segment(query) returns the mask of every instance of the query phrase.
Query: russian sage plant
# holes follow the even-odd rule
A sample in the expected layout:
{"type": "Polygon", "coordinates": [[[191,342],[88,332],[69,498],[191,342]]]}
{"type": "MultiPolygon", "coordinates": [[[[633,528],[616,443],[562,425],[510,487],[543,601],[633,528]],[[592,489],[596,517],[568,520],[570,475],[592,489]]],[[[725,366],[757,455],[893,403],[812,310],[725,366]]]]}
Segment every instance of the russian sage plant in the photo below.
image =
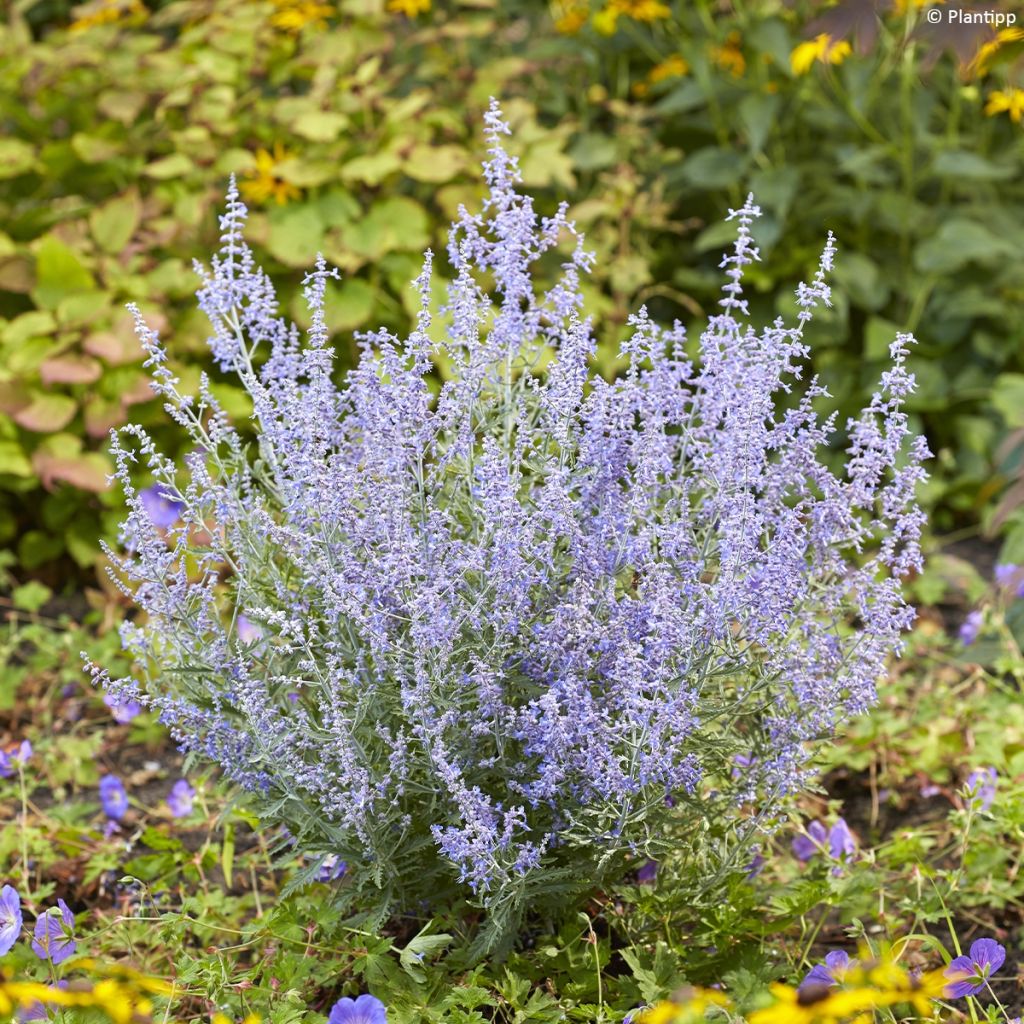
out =
{"type": "Polygon", "coordinates": [[[750,230],[758,211],[750,199],[739,211],[722,300],[690,362],[681,325],[662,330],[640,309],[621,348],[629,367],[611,383],[590,370],[595,341],[579,290],[591,259],[563,208],[540,218],[500,140],[507,129],[495,105],[487,117],[486,200],[479,215],[462,210],[450,231],[448,302],[441,311],[431,309],[432,254],[414,283],[422,302],[413,332],[403,341],[384,330],[360,336],[361,361],[339,388],[334,381],[324,301],[331,273],[321,259],[305,281],[312,326],[305,335],[280,316],[273,288],[242,238],[246,211],[232,184],[222,222],[222,249],[202,275],[199,304],[212,323],[210,346],[221,369],[237,376],[252,399],[255,441],[247,445],[202,380],[197,398],[180,394],[157,335],[135,314],[158,394],[195,445],[181,468],[166,460],[137,426],[113,433],[113,450],[129,510],[114,574],[144,613],[122,630],[138,672],[118,681],[93,664],[94,679],[120,700],[155,708],[184,750],[221,765],[264,821],[283,824],[303,852],[348,863],[342,890],[378,915],[463,895],[485,908],[494,934],[512,926],[524,909],[597,884],[640,856],[687,850],[702,863],[727,860],[727,830],[749,841],[786,793],[803,784],[812,745],[873,702],[876,680],[914,614],[901,597],[897,577],[920,564],[921,513],[913,498],[928,448],[910,432],[902,403],[913,387],[902,335],[870,407],[847,425],[845,471],[837,475],[820,460],[835,425],[814,409],[827,392],[815,380],[800,386],[806,323],[829,298],[830,237],[814,279],[799,289],[796,326],[751,327],[742,287],[744,267],[759,257],[750,230]],[[134,490],[131,470],[140,457],[157,480],[155,495],[134,490]],[[535,285],[536,263],[561,259],[553,287],[535,285]]]}

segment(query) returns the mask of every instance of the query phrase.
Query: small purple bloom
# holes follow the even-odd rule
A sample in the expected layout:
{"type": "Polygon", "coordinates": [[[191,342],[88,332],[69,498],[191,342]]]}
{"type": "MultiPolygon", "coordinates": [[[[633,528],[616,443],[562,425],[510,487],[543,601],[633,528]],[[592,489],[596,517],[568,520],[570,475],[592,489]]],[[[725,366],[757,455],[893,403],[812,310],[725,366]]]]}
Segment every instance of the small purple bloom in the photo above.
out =
{"type": "Polygon", "coordinates": [[[27,740],[23,740],[15,750],[11,751],[0,750],[0,777],[7,778],[11,777],[16,773],[18,765],[24,766],[31,758],[33,753],[32,744],[27,740]]]}
{"type": "Polygon", "coordinates": [[[327,882],[336,880],[342,877],[345,873],[347,869],[347,862],[340,860],[335,854],[330,854],[324,859],[316,876],[316,880],[320,882],[327,882]]]}
{"type": "Polygon", "coordinates": [[[118,821],[123,818],[128,808],[128,801],[126,792],[123,784],[117,776],[109,774],[101,779],[99,785],[100,798],[104,813],[111,819],[118,821]]]}
{"type": "Polygon", "coordinates": [[[133,701],[118,702],[112,695],[106,694],[103,698],[103,702],[110,710],[114,720],[120,724],[126,724],[131,721],[141,713],[142,709],[142,705],[137,702],[133,701]]]}
{"type": "Polygon", "coordinates": [[[799,835],[792,841],[791,848],[795,857],[802,862],[808,861],[824,848],[827,837],[825,826],[818,821],[814,821],[808,826],[807,835],[799,835]]]}
{"type": "Polygon", "coordinates": [[[959,632],[959,637],[961,641],[965,646],[969,646],[973,644],[977,638],[981,630],[983,622],[983,614],[980,610],[976,610],[969,613],[960,627],[959,632]]]}
{"type": "Polygon", "coordinates": [[[923,785],[920,790],[920,794],[922,798],[930,798],[940,794],[941,792],[941,787],[933,782],[930,782],[923,785]]]}
{"type": "Polygon", "coordinates": [[[162,528],[169,528],[179,521],[183,506],[182,502],[166,495],[162,492],[159,485],[154,485],[139,491],[139,497],[145,511],[155,526],[162,528]]]}
{"type": "Polygon", "coordinates": [[[192,812],[195,791],[185,779],[180,779],[173,785],[167,798],[167,804],[174,818],[180,818],[188,816],[192,812]]]}
{"type": "Polygon", "coordinates": [[[23,922],[20,904],[20,897],[16,890],[10,885],[5,885],[0,892],[0,956],[4,955],[12,948],[20,934],[23,922]]]}
{"type": "Polygon", "coordinates": [[[637,1015],[645,1011],[649,1008],[646,1004],[645,1006],[638,1007],[630,1011],[623,1019],[622,1024],[634,1024],[637,1015]]]}
{"type": "Polygon", "coordinates": [[[336,1002],[329,1013],[328,1024],[386,1024],[386,1009],[383,1003],[372,995],[364,994],[353,1000],[347,997],[343,998],[336,1002]]]}
{"type": "Polygon", "coordinates": [[[844,819],[840,817],[829,831],[829,852],[832,859],[840,860],[852,858],[856,852],[856,842],[844,819]]]}
{"type": "Polygon", "coordinates": [[[993,939],[983,938],[975,941],[970,948],[969,955],[962,955],[954,958],[944,972],[945,977],[952,979],[953,983],[946,988],[947,998],[960,998],[970,995],[975,995],[983,989],[991,976],[1001,967],[1005,960],[1005,948],[993,939]]]}
{"type": "Polygon", "coordinates": [[[74,954],[77,948],[73,936],[74,916],[63,899],[58,899],[56,908],[51,907],[37,918],[34,930],[34,936],[31,947],[38,957],[50,960],[54,965],[58,965],[74,954]]]}
{"type": "Polygon", "coordinates": [[[991,766],[974,770],[968,777],[965,784],[965,789],[970,803],[974,809],[984,811],[988,810],[995,798],[997,775],[995,768],[991,766]]]}
{"type": "Polygon", "coordinates": [[[1005,587],[1012,583],[1015,577],[1020,570],[1021,566],[1011,563],[1000,563],[995,566],[994,573],[994,579],[998,586],[1005,587]]]}
{"type": "MultiPolygon", "coordinates": [[[[39,1001],[35,1001],[27,1007],[18,1011],[15,1019],[23,1024],[24,1022],[40,1020],[50,1020],[50,1014],[46,1006],[39,1001]]],[[[59,989],[68,989],[69,982],[65,979],[59,979],[56,983],[55,987],[59,989]]]]}
{"type": "Polygon", "coordinates": [[[751,882],[761,874],[765,864],[765,857],[758,852],[751,860],[747,866],[746,881],[751,882]]]}
{"type": "Polygon", "coordinates": [[[831,987],[839,983],[852,964],[848,952],[841,950],[835,950],[826,955],[824,963],[815,965],[809,972],[800,984],[800,988],[812,985],[823,985],[827,987],[831,987]]]}
{"type": "Polygon", "coordinates": [[[754,760],[752,755],[737,754],[734,758],[734,766],[731,773],[733,779],[737,779],[741,777],[743,769],[749,768],[753,764],[754,760]]]}
{"type": "Polygon", "coordinates": [[[639,867],[636,873],[636,880],[638,884],[646,884],[653,883],[656,877],[658,866],[658,862],[653,859],[648,859],[644,864],[639,867]]]}

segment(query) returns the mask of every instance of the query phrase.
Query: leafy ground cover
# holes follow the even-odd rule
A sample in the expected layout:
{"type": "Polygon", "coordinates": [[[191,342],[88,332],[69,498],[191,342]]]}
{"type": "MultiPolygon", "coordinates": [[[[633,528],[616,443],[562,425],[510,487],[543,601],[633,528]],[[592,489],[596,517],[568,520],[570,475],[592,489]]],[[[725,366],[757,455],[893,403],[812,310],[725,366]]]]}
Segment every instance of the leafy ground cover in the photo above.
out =
{"type": "MultiPolygon", "coordinates": [[[[684,865],[641,863],[627,884],[596,896],[564,919],[533,918],[519,948],[504,960],[468,969],[459,960],[467,918],[393,922],[374,932],[332,910],[333,887],[345,885],[341,865],[326,865],[322,880],[295,887],[303,858],[259,831],[244,805],[229,805],[215,776],[196,772],[169,746],[159,724],[130,708],[109,706],[83,683],[78,651],[116,660],[120,598],[94,590],[70,603],[5,579],[0,699],[4,779],[0,781],[0,853],[21,896],[24,925],[5,963],[20,980],[92,979],[129,968],[166,985],[151,995],[154,1019],[191,1020],[222,1013],[233,1021],[254,1013],[271,1022],[323,1021],[340,999],[370,993],[387,1006],[388,1021],[619,1021],[637,1007],[665,999],[685,985],[726,992],[738,1004],[772,1013],[771,981],[799,982],[815,964],[891,944],[908,967],[940,968],[984,937],[1008,949],[1007,959],[976,998],[942,1000],[941,1020],[1005,1020],[1018,1014],[1024,1002],[1015,955],[1024,922],[1024,710],[1019,695],[1024,676],[1016,574],[1001,568],[999,586],[953,555],[936,553],[911,588],[927,604],[877,707],[823,758],[821,789],[789,805],[790,824],[731,883],[727,899],[681,904],[673,880],[684,865]],[[74,916],[74,955],[55,967],[29,947],[35,921],[61,899],[74,916]]],[[[69,1020],[85,1010],[56,1009],[69,1020]]]]}

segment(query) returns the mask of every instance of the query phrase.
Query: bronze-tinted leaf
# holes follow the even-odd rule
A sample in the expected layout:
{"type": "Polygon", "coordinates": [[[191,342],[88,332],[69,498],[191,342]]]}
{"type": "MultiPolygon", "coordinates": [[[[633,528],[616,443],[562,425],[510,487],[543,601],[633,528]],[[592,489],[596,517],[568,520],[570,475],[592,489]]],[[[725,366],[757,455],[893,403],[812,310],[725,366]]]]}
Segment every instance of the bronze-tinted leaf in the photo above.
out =
{"type": "Polygon", "coordinates": [[[47,359],[40,366],[40,376],[44,384],[76,384],[91,383],[99,379],[102,372],[101,367],[97,360],[88,356],[70,354],[47,359]]]}

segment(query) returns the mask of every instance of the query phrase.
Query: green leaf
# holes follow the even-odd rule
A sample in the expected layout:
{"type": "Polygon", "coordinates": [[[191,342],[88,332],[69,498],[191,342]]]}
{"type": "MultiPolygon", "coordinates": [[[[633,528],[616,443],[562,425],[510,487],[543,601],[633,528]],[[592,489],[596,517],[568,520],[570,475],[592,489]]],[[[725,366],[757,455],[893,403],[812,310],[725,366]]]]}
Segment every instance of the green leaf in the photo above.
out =
{"type": "Polygon", "coordinates": [[[309,110],[298,117],[290,126],[291,130],[301,137],[314,142],[331,142],[340,138],[342,132],[349,123],[349,119],[347,115],[341,113],[316,110],[309,110]]]}
{"type": "Polygon", "coordinates": [[[375,261],[385,254],[398,250],[409,250],[420,253],[429,241],[429,219],[423,207],[411,199],[399,196],[384,200],[374,205],[363,219],[342,230],[339,234],[343,247],[358,255],[364,261],[375,261]]]}
{"type": "Polygon", "coordinates": [[[588,132],[579,136],[573,144],[569,151],[569,155],[576,169],[586,171],[600,170],[609,167],[615,163],[618,153],[615,140],[603,133],[595,132],[588,132]]]}
{"type": "Polygon", "coordinates": [[[23,567],[30,570],[35,569],[60,555],[63,548],[63,543],[60,537],[51,535],[38,530],[30,530],[23,535],[19,542],[17,551],[19,560],[23,567]]]}
{"type": "Polygon", "coordinates": [[[961,218],[954,218],[944,222],[935,234],[921,242],[915,249],[914,264],[919,271],[926,273],[951,273],[974,261],[982,265],[994,265],[1008,258],[1015,258],[1019,256],[1018,248],[1009,241],[978,222],[961,218]]]}
{"type": "Polygon", "coordinates": [[[896,324],[882,317],[873,316],[868,319],[865,329],[864,340],[864,358],[868,361],[884,361],[889,359],[889,347],[893,343],[901,328],[896,324]]]}
{"type": "Polygon", "coordinates": [[[68,295],[94,289],[96,285],[93,276],[70,247],[52,236],[46,236],[36,248],[36,285],[31,295],[39,307],[52,310],[68,295]]]}
{"type": "Polygon", "coordinates": [[[232,876],[235,848],[234,827],[230,822],[225,826],[224,835],[221,847],[221,864],[226,885],[229,889],[232,884],[232,876]]]}
{"type": "Polygon", "coordinates": [[[401,161],[397,155],[386,151],[357,157],[342,166],[340,174],[343,181],[350,182],[359,182],[372,186],[378,185],[387,177],[401,168],[401,161]]]}
{"type": "Polygon", "coordinates": [[[124,148],[121,143],[101,137],[79,132],[74,135],[71,140],[71,147],[75,154],[86,164],[96,164],[106,162],[120,156],[124,148]]]}
{"type": "Polygon", "coordinates": [[[721,189],[739,183],[747,167],[747,157],[735,150],[719,147],[705,147],[692,154],[683,164],[680,170],[681,177],[692,186],[701,189],[721,189]]]}
{"type": "Polygon", "coordinates": [[[32,580],[15,588],[10,595],[15,608],[32,613],[38,612],[41,607],[52,597],[51,589],[37,580],[32,580]]]}
{"type": "Polygon", "coordinates": [[[137,191],[132,189],[94,209],[90,215],[90,228],[94,239],[103,250],[112,254],[119,254],[130,240],[138,227],[141,217],[141,202],[137,191]]]}
{"type": "Polygon", "coordinates": [[[860,252],[846,252],[840,254],[836,261],[833,276],[836,285],[847,292],[854,305],[864,309],[873,311],[881,309],[888,301],[890,290],[888,283],[881,273],[877,264],[860,252]]]}
{"type": "Polygon", "coordinates": [[[995,163],[976,153],[964,150],[948,150],[939,154],[933,166],[935,173],[940,176],[969,180],[990,181],[1009,180],[1019,173],[1018,168],[1012,165],[995,163]]]}
{"type": "Polygon", "coordinates": [[[266,243],[267,251],[278,260],[288,266],[306,268],[312,266],[317,254],[323,247],[323,224],[315,208],[309,205],[298,205],[272,211],[269,219],[269,233],[266,243]]]}
{"type": "Polygon", "coordinates": [[[30,338],[51,335],[56,329],[56,322],[52,313],[45,310],[35,310],[18,316],[5,325],[0,333],[0,341],[11,346],[21,345],[30,338]]]}
{"type": "Polygon", "coordinates": [[[664,97],[653,106],[653,113],[662,116],[683,113],[704,105],[706,101],[704,91],[700,84],[694,80],[688,80],[674,88],[664,97]]]}
{"type": "Polygon", "coordinates": [[[1013,428],[1024,427],[1024,373],[1002,373],[996,378],[991,399],[992,404],[995,408],[1005,419],[1007,426],[1013,428]]]}
{"type": "Polygon", "coordinates": [[[34,169],[36,162],[35,150],[30,144],[22,140],[14,138],[0,139],[0,179],[12,178],[34,169]]]}
{"type": "Polygon", "coordinates": [[[33,474],[32,466],[27,456],[17,441],[13,440],[0,440],[0,476],[5,475],[21,478],[31,478],[33,474]]]}
{"type": "Polygon", "coordinates": [[[435,146],[421,144],[413,147],[405,161],[404,170],[407,175],[415,180],[430,183],[444,183],[452,180],[465,169],[467,161],[465,150],[453,145],[443,145],[435,146]]]}
{"type": "Polygon", "coordinates": [[[740,120],[746,132],[751,152],[756,154],[761,152],[772,129],[782,100],[777,94],[765,93],[749,93],[739,104],[738,109],[740,120]]]}
{"type": "Polygon", "coordinates": [[[345,281],[341,286],[329,289],[325,304],[325,316],[328,327],[332,332],[344,332],[356,329],[366,325],[375,306],[376,294],[372,286],[366,281],[357,278],[345,281]]]}
{"type": "Polygon", "coordinates": [[[192,159],[184,154],[179,152],[167,156],[152,162],[145,167],[143,173],[152,178],[159,180],[165,180],[182,177],[190,173],[194,167],[194,163],[192,159]]]}

